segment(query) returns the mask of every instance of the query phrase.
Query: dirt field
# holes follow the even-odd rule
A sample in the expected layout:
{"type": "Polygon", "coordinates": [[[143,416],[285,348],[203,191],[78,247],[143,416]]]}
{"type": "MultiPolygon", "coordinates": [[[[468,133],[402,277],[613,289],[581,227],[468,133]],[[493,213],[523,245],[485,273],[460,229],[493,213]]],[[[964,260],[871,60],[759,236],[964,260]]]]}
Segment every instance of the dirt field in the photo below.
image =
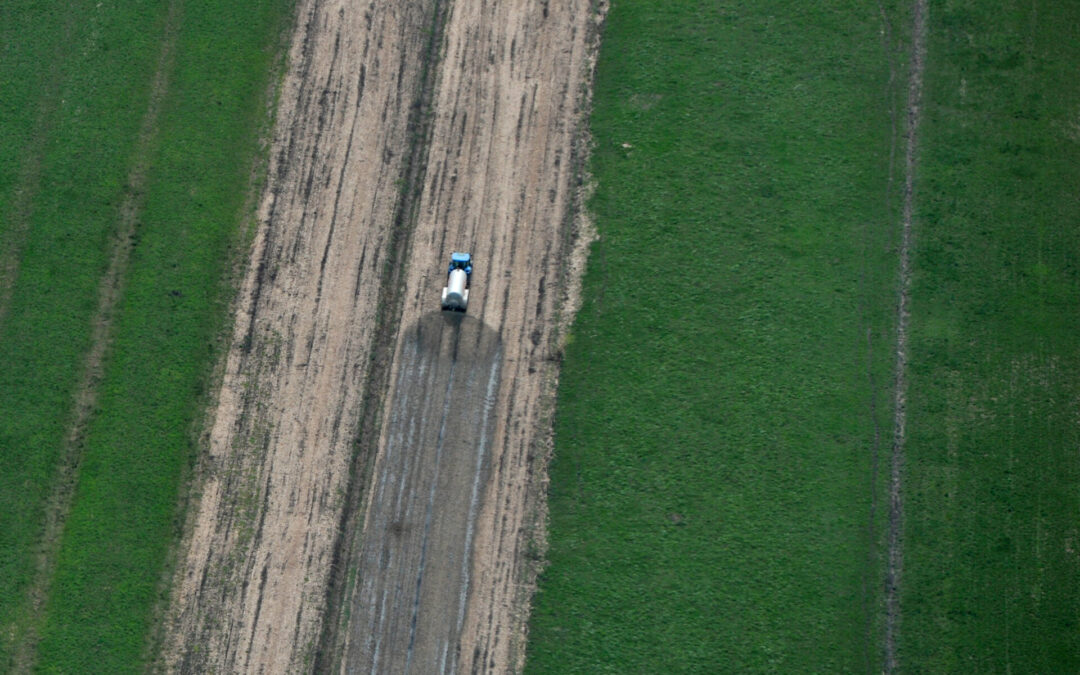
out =
{"type": "Polygon", "coordinates": [[[165,665],[185,672],[293,671],[329,667],[387,672],[504,671],[519,667],[531,584],[529,557],[533,525],[542,514],[543,470],[556,368],[557,311],[574,280],[567,270],[583,111],[600,18],[587,0],[417,2],[363,6],[338,0],[301,2],[274,138],[269,181],[220,391],[174,587],[165,665]],[[450,250],[471,250],[476,260],[469,316],[450,320],[435,312],[450,250]]]}

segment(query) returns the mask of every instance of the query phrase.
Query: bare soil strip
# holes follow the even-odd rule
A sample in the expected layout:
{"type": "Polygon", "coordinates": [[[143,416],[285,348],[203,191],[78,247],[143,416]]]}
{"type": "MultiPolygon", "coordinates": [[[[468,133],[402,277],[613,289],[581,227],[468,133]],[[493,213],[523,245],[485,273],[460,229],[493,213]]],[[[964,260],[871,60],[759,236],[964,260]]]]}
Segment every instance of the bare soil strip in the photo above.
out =
{"type": "MultiPolygon", "coordinates": [[[[584,112],[598,25],[601,17],[587,0],[485,2],[454,2],[446,26],[446,44],[434,109],[435,121],[406,282],[401,326],[414,326],[436,307],[445,276],[445,261],[450,250],[471,250],[476,260],[469,314],[502,337],[502,364],[495,402],[490,477],[483,483],[477,513],[449,505],[440,529],[431,529],[412,546],[439,546],[455,537],[472,542],[471,562],[465,571],[454,557],[424,558],[423,571],[413,573],[414,591],[376,596],[387,605],[369,608],[375,589],[389,587],[362,562],[373,550],[390,549],[411,560],[417,550],[391,545],[401,523],[383,520],[377,496],[399,474],[385,467],[401,448],[392,436],[401,426],[393,416],[402,400],[412,400],[418,381],[400,371],[419,371],[398,347],[367,514],[352,613],[354,624],[348,631],[345,670],[364,669],[383,663],[405,664],[412,672],[513,670],[521,667],[528,601],[534,581],[528,555],[544,495],[545,444],[550,428],[548,399],[557,375],[556,312],[567,278],[572,205],[581,154],[576,146],[584,112]],[[422,633],[379,646],[379,662],[374,662],[374,642],[364,623],[374,616],[376,625],[405,625],[442,620],[451,625],[422,653],[417,649],[422,633]],[[464,609],[458,593],[425,594],[425,578],[437,577],[464,581],[464,609]]],[[[448,422],[460,433],[484,427],[476,409],[448,422]]],[[[475,474],[459,472],[460,480],[444,489],[446,494],[470,494],[475,474]]],[[[421,438],[405,452],[431,452],[421,438]]],[[[418,488],[431,477],[417,472],[418,488]]]]}
{"type": "Polygon", "coordinates": [[[891,453],[889,527],[888,538],[888,559],[886,586],[885,668],[888,673],[898,672],[897,647],[900,622],[900,587],[903,564],[903,498],[902,485],[906,431],[908,336],[910,310],[912,227],[915,180],[917,168],[918,132],[922,109],[923,83],[926,55],[927,21],[927,0],[916,0],[914,8],[912,57],[907,103],[907,145],[905,153],[905,180],[902,211],[896,357],[893,443],[891,453]]]}
{"type": "Polygon", "coordinates": [[[164,657],[167,667],[191,672],[294,671],[310,669],[324,612],[334,550],[348,486],[354,434],[360,416],[385,277],[400,238],[394,227],[408,164],[409,134],[424,75],[425,32],[431,25],[432,3],[354,3],[343,0],[300,1],[289,67],[278,113],[268,182],[248,271],[242,286],[234,331],[199,479],[201,494],[189,512],[188,534],[174,584],[170,628],[164,657]]]}
{"type": "Polygon", "coordinates": [[[162,43],[152,83],[148,106],[140,127],[124,194],[118,212],[118,224],[108,269],[99,286],[97,311],[94,316],[91,343],[75,393],[72,416],[65,439],[56,479],[47,502],[44,533],[36,558],[36,571],[26,602],[31,617],[16,651],[15,672],[31,672],[34,664],[42,611],[49,594],[67,516],[74,496],[88,423],[96,402],[111,334],[115,307],[123,292],[126,273],[142,207],[150,155],[157,132],[161,104],[166,94],[181,16],[181,0],[173,0],[169,5],[162,43]]]}
{"type": "Polygon", "coordinates": [[[517,0],[356,4],[340,0],[301,0],[276,129],[268,185],[217,400],[173,593],[165,666],[189,672],[296,671],[370,662],[379,635],[405,636],[381,647],[378,663],[413,670],[508,670],[520,666],[534,570],[527,555],[542,509],[551,399],[558,363],[556,310],[567,289],[572,207],[582,159],[581,130],[600,16],[589,0],[517,0]],[[454,248],[477,256],[469,315],[456,329],[421,330],[437,307],[448,254],[454,248]],[[381,568],[410,577],[413,593],[397,593],[394,579],[365,573],[389,550],[416,564],[381,568]],[[350,571],[361,570],[362,582],[350,587],[350,571]],[[438,351],[422,349],[437,338],[438,351]],[[365,633],[363,622],[382,627],[365,633]]]}
{"type": "Polygon", "coordinates": [[[420,91],[413,106],[408,124],[409,144],[401,181],[401,199],[396,210],[392,235],[382,274],[382,291],[375,316],[375,330],[364,387],[360,418],[339,527],[333,551],[330,579],[327,586],[323,628],[314,662],[315,672],[327,672],[343,659],[344,622],[348,614],[348,587],[356,572],[347,562],[362,539],[365,508],[373,463],[378,451],[380,422],[397,342],[404,290],[405,266],[427,165],[427,150],[430,143],[432,102],[443,38],[448,2],[433,0],[425,43],[420,91]]]}

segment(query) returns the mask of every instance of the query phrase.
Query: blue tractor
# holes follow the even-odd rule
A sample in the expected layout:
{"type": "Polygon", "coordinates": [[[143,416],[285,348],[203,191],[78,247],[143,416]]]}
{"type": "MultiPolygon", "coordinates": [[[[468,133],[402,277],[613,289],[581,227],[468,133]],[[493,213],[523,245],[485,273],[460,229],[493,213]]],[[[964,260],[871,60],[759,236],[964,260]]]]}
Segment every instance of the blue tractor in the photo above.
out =
{"type": "Polygon", "coordinates": [[[447,286],[442,290],[441,310],[465,313],[467,309],[472,268],[470,253],[452,252],[451,261],[449,265],[447,286]]]}

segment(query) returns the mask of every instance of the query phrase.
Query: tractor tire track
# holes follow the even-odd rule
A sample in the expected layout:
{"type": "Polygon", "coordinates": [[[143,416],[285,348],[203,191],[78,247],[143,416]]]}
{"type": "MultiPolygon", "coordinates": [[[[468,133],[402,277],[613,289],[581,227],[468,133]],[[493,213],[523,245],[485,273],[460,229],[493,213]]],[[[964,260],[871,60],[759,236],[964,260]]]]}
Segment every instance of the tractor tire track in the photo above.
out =
{"type": "Polygon", "coordinates": [[[458,654],[457,646],[466,606],[474,523],[482,498],[481,489],[490,473],[493,415],[501,361],[501,345],[498,334],[472,317],[444,316],[434,311],[405,333],[402,340],[401,363],[395,387],[399,393],[389,411],[386,449],[377,472],[365,531],[371,533],[360,553],[358,594],[351,618],[351,652],[347,658],[350,669],[362,672],[454,672],[458,654]],[[432,612],[431,607],[446,609],[448,613],[432,612]]]}
{"type": "Polygon", "coordinates": [[[900,670],[897,651],[901,617],[900,597],[903,566],[903,518],[904,514],[903,485],[904,454],[906,439],[906,405],[908,392],[907,367],[909,357],[908,336],[910,321],[910,300],[912,280],[911,258],[912,252],[915,181],[918,165],[918,133],[922,115],[923,85],[926,58],[927,22],[927,0],[915,0],[913,16],[911,66],[906,107],[907,129],[904,184],[899,259],[899,275],[893,433],[890,464],[888,534],[888,557],[885,588],[885,669],[889,674],[900,670]]]}
{"type": "Polygon", "coordinates": [[[142,209],[151,152],[157,135],[160,110],[168,89],[168,78],[171,71],[182,11],[180,0],[169,2],[161,47],[152,81],[147,109],[143,117],[132,157],[125,190],[118,211],[118,220],[108,268],[99,285],[97,308],[93,318],[90,344],[75,392],[72,414],[66,433],[56,478],[46,503],[44,531],[36,558],[35,572],[26,600],[31,616],[15,652],[14,672],[29,672],[33,670],[43,609],[51,587],[66,521],[72,505],[89,422],[96,404],[106,356],[111,340],[115,308],[124,291],[125,279],[142,209]]]}
{"type": "MultiPolygon", "coordinates": [[[[866,221],[862,234],[863,260],[859,278],[860,296],[858,308],[859,322],[866,332],[866,354],[865,359],[866,381],[869,391],[868,414],[871,421],[869,493],[870,499],[867,527],[868,548],[861,581],[861,593],[864,622],[863,657],[866,672],[873,672],[879,668],[883,651],[881,641],[875,636],[883,621],[879,607],[881,582],[881,562],[879,546],[880,479],[884,423],[880,416],[882,412],[881,397],[886,391],[880,390],[875,372],[876,355],[875,338],[885,337],[876,331],[869,317],[871,299],[868,288],[868,279],[871,273],[872,222],[866,221]]],[[[889,122],[887,172],[883,203],[883,218],[890,223],[900,215],[895,197],[897,149],[899,145],[899,109],[901,102],[899,96],[897,55],[899,48],[894,41],[893,26],[888,12],[879,0],[877,7],[880,19],[882,52],[888,67],[888,79],[883,89],[883,99],[888,102],[889,122]]]]}

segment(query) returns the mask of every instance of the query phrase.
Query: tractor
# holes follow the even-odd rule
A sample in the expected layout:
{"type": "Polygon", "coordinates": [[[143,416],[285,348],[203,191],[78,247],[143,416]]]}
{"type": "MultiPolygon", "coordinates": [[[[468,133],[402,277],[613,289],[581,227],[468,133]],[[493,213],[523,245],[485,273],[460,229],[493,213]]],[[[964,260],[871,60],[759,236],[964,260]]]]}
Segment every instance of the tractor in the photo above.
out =
{"type": "Polygon", "coordinates": [[[472,267],[470,253],[452,252],[449,266],[447,283],[442,292],[441,307],[443,311],[459,312],[463,314],[467,310],[472,267]]]}

